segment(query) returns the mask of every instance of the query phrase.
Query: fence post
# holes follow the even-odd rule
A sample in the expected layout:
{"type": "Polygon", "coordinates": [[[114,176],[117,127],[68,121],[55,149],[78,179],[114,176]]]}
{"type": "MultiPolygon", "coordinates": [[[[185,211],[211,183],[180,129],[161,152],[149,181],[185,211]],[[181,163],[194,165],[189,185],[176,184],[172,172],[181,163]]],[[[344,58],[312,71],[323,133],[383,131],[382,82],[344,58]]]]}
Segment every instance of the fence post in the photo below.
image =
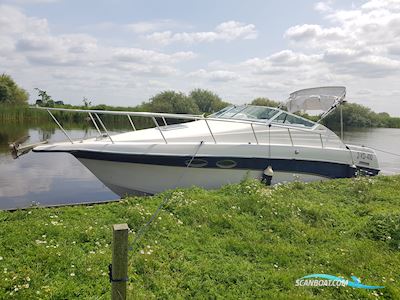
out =
{"type": "Polygon", "coordinates": [[[113,227],[112,257],[112,265],[110,265],[110,279],[112,287],[111,298],[113,300],[117,300],[126,299],[126,295],[128,276],[127,278],[128,260],[128,234],[129,228],[127,224],[114,224],[113,227]]]}

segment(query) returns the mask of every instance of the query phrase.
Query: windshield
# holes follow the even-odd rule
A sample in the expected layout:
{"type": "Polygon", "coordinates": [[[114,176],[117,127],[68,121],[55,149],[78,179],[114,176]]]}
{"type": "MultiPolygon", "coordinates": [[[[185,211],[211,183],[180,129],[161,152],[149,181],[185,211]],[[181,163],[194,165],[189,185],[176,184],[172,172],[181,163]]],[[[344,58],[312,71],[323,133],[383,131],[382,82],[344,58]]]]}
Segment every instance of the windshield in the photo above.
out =
{"type": "Polygon", "coordinates": [[[269,107],[255,106],[231,106],[220,111],[210,116],[211,117],[221,118],[236,119],[264,120],[270,119],[280,111],[269,107]]]}
{"type": "Polygon", "coordinates": [[[311,128],[312,127],[316,124],[313,122],[298,116],[292,115],[285,112],[282,112],[279,116],[272,121],[274,123],[286,124],[291,125],[295,125],[307,127],[311,128]]]}

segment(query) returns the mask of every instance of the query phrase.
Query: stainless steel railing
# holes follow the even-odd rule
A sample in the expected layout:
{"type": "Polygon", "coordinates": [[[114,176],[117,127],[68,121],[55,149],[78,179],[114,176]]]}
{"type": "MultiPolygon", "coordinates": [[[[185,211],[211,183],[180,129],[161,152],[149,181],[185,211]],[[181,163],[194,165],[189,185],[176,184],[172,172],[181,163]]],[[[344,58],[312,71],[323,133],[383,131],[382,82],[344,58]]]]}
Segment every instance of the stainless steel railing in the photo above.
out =
{"type": "MultiPolygon", "coordinates": [[[[116,141],[113,139],[99,115],[100,114],[119,115],[126,116],[133,130],[136,131],[137,129],[131,117],[144,117],[151,118],[161,137],[165,144],[169,143],[161,127],[156,118],[162,118],[165,127],[168,125],[166,119],[195,120],[193,121],[203,120],[214,143],[217,144],[217,136],[213,131],[210,125],[210,121],[217,122],[225,122],[245,124],[249,124],[249,129],[253,133],[255,144],[260,144],[260,139],[254,127],[256,125],[266,126],[268,129],[268,134],[271,135],[271,127],[286,129],[287,131],[291,146],[295,146],[293,138],[293,132],[305,132],[309,134],[315,134],[319,136],[321,149],[325,147],[323,139],[323,134],[315,131],[318,124],[310,129],[300,128],[288,125],[283,125],[269,122],[254,120],[222,119],[224,118],[207,118],[202,115],[172,114],[166,113],[135,112],[125,111],[113,111],[91,110],[56,108],[49,108],[39,107],[35,109],[41,109],[46,110],[64,134],[73,145],[75,143],[51,111],[65,111],[79,113],[87,113],[100,136],[104,136],[100,128],[101,127],[105,134],[113,145],[116,141]]],[[[271,144],[271,137],[269,135],[268,140],[268,143],[271,144]]]]}

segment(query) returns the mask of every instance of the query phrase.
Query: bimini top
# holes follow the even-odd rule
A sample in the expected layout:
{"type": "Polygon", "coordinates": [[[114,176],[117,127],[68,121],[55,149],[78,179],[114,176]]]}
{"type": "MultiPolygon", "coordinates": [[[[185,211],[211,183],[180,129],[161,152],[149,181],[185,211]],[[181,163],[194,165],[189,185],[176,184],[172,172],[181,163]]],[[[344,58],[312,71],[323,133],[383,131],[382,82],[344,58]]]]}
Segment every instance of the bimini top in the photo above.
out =
{"type": "Polygon", "coordinates": [[[296,115],[289,113],[278,108],[273,108],[264,106],[244,105],[239,106],[229,106],[209,116],[208,118],[229,119],[233,119],[251,121],[270,123],[281,124],[292,126],[297,126],[307,128],[311,128],[318,124],[316,123],[296,115]]]}
{"type": "Polygon", "coordinates": [[[292,113],[300,111],[314,110],[318,110],[326,112],[340,103],[344,100],[346,93],[346,88],[342,86],[332,86],[328,87],[321,87],[304,89],[296,91],[290,94],[289,98],[286,104],[288,111],[292,113]]]}

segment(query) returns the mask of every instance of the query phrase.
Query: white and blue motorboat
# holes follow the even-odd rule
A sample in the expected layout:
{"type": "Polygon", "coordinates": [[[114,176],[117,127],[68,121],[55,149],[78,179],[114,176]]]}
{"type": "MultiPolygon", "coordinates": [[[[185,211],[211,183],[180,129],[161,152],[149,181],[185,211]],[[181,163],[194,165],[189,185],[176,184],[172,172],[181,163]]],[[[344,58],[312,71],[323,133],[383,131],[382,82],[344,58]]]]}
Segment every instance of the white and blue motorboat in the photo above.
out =
{"type": "Polygon", "coordinates": [[[122,196],[128,194],[152,194],[178,187],[198,186],[209,189],[217,188],[225,184],[236,183],[248,177],[261,179],[264,170],[271,165],[273,172],[272,184],[297,180],[306,181],[353,177],[359,172],[375,176],[380,171],[375,151],[366,147],[345,144],[340,137],[319,122],[310,121],[294,113],[299,111],[320,110],[323,118],[343,103],[346,91],[344,87],[323,87],[302,90],[292,93],[285,105],[287,109],[252,105],[230,106],[209,116],[140,112],[103,111],[93,110],[76,110],[56,108],[41,108],[47,110],[69,139],[65,142],[41,145],[34,148],[33,152],[63,152],[72,154],[111,190],[122,196]],[[53,110],[70,111],[88,114],[98,132],[98,136],[90,139],[72,140],[52,113],[53,110]],[[132,131],[111,135],[101,118],[103,114],[123,115],[128,119],[132,127],[132,131]],[[132,117],[150,118],[154,123],[154,128],[136,130],[132,117]],[[177,119],[186,121],[177,124],[177,119]]]}

